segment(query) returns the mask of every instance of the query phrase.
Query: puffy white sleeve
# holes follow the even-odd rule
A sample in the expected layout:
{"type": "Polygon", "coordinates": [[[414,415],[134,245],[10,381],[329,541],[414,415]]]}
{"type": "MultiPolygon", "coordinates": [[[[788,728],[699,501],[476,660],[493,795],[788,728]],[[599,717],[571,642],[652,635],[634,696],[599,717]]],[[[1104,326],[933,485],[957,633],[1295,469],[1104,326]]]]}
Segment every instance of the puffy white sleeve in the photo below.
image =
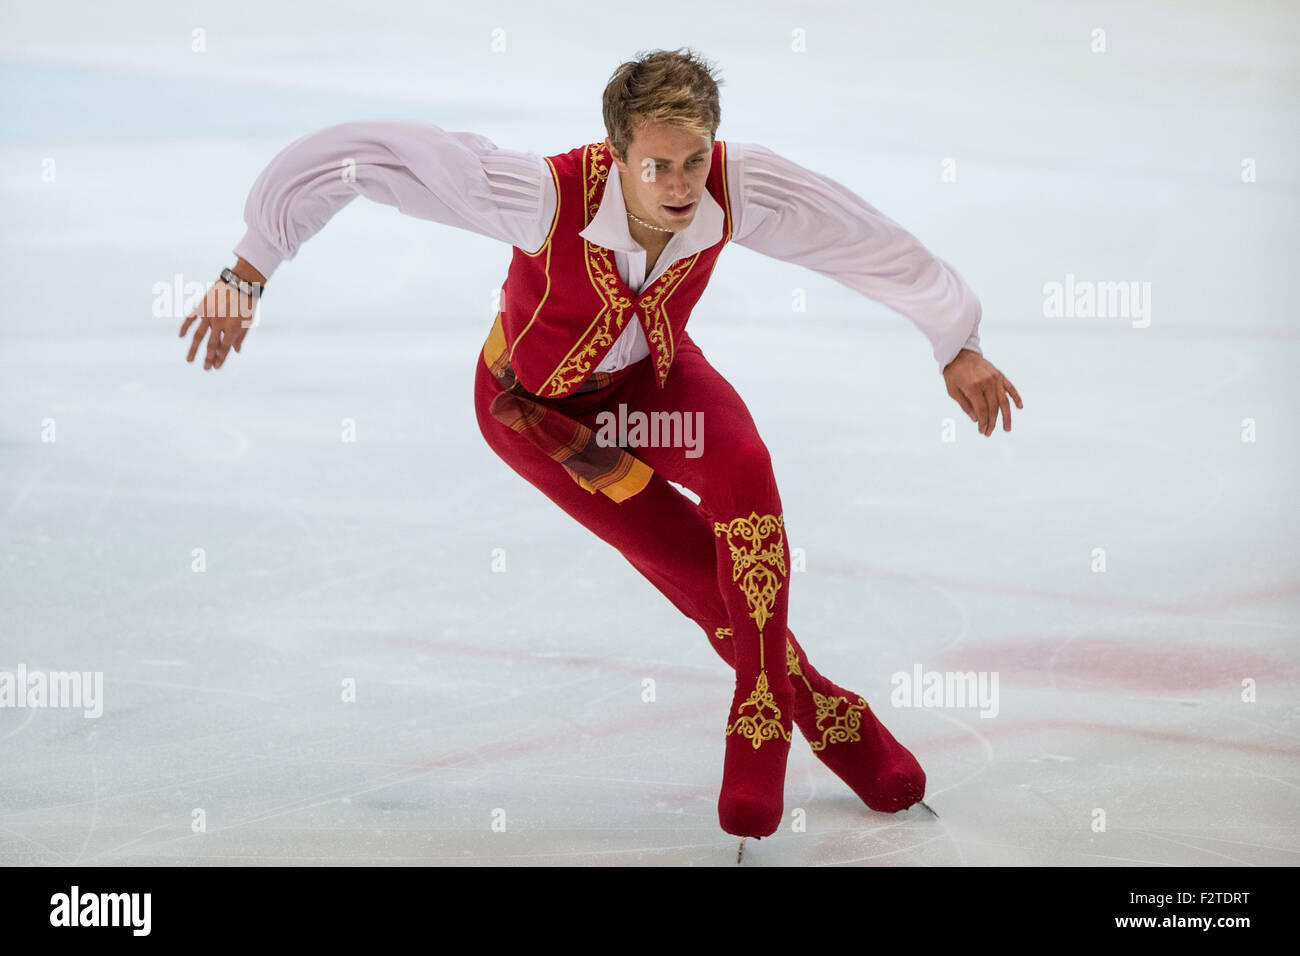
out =
{"type": "Polygon", "coordinates": [[[809,268],[893,309],[911,320],[928,338],[941,369],[964,348],[979,352],[978,326],[982,315],[981,303],[953,267],[927,250],[914,236],[838,182],[804,168],[758,144],[728,143],[729,180],[734,176],[733,194],[740,197],[733,242],[763,254],[809,268]]]}
{"type": "Polygon", "coordinates": [[[325,128],[296,140],[275,156],[254,183],[243,211],[247,232],[233,250],[268,278],[283,260],[294,258],[301,244],[317,233],[337,212],[358,195],[399,208],[402,213],[472,231],[533,252],[543,245],[555,210],[555,189],[548,165],[540,155],[500,149],[486,137],[468,132],[447,132],[432,124],[400,120],[352,122],[325,128]]]}

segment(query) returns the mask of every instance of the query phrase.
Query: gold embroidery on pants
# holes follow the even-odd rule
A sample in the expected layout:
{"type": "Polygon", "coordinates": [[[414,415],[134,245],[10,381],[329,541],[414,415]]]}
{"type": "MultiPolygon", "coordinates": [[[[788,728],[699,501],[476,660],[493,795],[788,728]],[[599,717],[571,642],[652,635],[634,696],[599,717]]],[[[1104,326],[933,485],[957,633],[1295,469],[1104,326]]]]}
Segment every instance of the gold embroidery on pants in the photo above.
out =
{"type": "Polygon", "coordinates": [[[811,693],[812,687],[806,676],[802,673],[796,652],[790,640],[787,637],[786,644],[786,653],[787,671],[788,675],[801,677],[811,693]]]}
{"type": "Polygon", "coordinates": [[[788,743],[791,739],[790,732],[785,729],[780,722],[781,712],[775,703],[775,699],[769,688],[768,678],[765,671],[761,671],[757,680],[755,689],[737,709],[737,718],[727,729],[726,734],[738,733],[743,737],[751,741],[754,749],[758,749],[764,741],[782,738],[788,743]],[[751,715],[743,713],[746,707],[753,707],[755,712],[751,715]]]}
{"type": "Polygon", "coordinates": [[[715,639],[721,640],[733,636],[733,630],[729,627],[718,627],[715,631],[715,639]]]}
{"type": "Polygon", "coordinates": [[[747,517],[737,517],[728,522],[714,522],[715,536],[725,535],[733,563],[733,582],[737,583],[750,609],[750,615],[756,622],[761,643],[763,627],[772,616],[782,578],[787,576],[782,535],[783,515],[759,515],[754,511],[747,517]]]}
{"type": "Polygon", "coordinates": [[[814,692],[813,696],[816,707],[816,721],[817,729],[822,730],[822,739],[817,742],[810,741],[811,748],[815,751],[820,751],[833,743],[861,741],[860,731],[862,714],[866,707],[865,701],[859,696],[856,704],[849,703],[847,698],[840,696],[827,696],[814,692]],[[842,703],[848,707],[843,714],[839,713],[839,708],[842,703]],[[823,721],[830,719],[833,723],[823,728],[823,721]]]}
{"type": "Polygon", "coordinates": [[[790,734],[781,723],[781,712],[770,689],[764,662],[763,627],[773,615],[781,578],[787,576],[782,535],[784,518],[780,515],[760,515],[752,511],[748,517],[737,517],[727,522],[714,522],[715,536],[725,536],[733,563],[732,579],[738,586],[749,608],[749,613],[757,625],[759,639],[760,669],[755,689],[737,709],[737,719],[727,728],[727,735],[738,733],[752,742],[755,750],[765,741],[780,738],[790,742],[790,734]],[[753,714],[743,713],[748,708],[753,708],[753,714]]]}
{"type": "Polygon", "coordinates": [[[860,741],[861,716],[866,707],[864,699],[859,696],[856,704],[850,704],[847,697],[823,695],[813,690],[808,678],[802,673],[797,654],[788,638],[786,644],[786,657],[788,674],[802,678],[812,696],[816,709],[816,729],[823,732],[820,741],[810,741],[811,749],[817,753],[832,743],[860,741]],[[839,710],[841,704],[847,705],[846,711],[840,715],[839,710]],[[833,720],[830,726],[822,727],[823,721],[833,720]]]}

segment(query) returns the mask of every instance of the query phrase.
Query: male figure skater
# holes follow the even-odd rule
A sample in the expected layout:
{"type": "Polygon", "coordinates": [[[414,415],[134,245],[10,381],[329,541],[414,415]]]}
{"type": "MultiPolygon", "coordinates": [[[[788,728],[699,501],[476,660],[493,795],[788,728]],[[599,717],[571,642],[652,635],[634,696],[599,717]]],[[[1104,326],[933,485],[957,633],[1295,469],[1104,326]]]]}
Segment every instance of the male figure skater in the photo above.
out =
{"type": "Polygon", "coordinates": [[[204,369],[220,368],[247,333],[245,316],[273,270],[357,194],[398,207],[402,212],[499,238],[515,247],[499,311],[476,364],[475,405],[481,432],[494,451],[553,502],[615,548],[703,632],[735,672],[718,809],[721,828],[742,838],[773,834],[782,820],[784,775],[794,724],[817,754],[871,809],[894,813],[922,800],[926,776],[914,756],[885,729],[862,698],[819,675],[787,626],[790,561],[782,506],[768,452],[742,399],[693,342],[685,326],[724,246],[730,241],[826,274],[909,317],[930,340],[949,394],[988,437],[1001,410],[1004,431],[1011,429],[1008,395],[1023,408],[1014,386],[979,353],[980,303],[954,270],[847,188],[758,146],[715,140],[720,114],[717,83],[710,67],[689,50],[651,52],[619,66],[603,93],[606,140],[547,157],[499,149],[483,137],[410,121],[355,122],[307,135],[278,154],[255,183],[244,210],[248,232],[234,249],[237,259],[179,331],[198,321],[187,360],[192,361],[209,331],[204,369]],[[703,413],[703,449],[612,437],[602,423],[621,406],[669,424],[703,413]],[[698,505],[669,482],[698,494],[698,505]]]}

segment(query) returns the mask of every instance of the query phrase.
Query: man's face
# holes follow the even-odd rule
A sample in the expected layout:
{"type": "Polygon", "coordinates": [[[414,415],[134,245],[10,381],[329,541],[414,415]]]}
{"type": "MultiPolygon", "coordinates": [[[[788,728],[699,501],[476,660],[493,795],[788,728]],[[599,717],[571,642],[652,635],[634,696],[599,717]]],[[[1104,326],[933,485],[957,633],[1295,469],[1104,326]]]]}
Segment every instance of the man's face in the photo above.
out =
{"type": "Polygon", "coordinates": [[[670,125],[644,123],[637,125],[626,157],[620,158],[614,154],[619,170],[625,201],[629,211],[643,220],[673,231],[683,230],[692,222],[705,189],[705,183],[711,167],[712,139],[670,125]]]}

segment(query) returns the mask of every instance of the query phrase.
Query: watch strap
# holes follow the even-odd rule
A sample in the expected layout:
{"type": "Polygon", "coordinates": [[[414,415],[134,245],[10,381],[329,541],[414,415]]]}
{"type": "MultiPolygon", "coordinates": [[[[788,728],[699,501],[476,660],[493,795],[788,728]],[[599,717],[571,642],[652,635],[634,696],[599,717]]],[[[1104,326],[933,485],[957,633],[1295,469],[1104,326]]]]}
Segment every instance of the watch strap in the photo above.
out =
{"type": "Polygon", "coordinates": [[[254,299],[259,299],[263,289],[263,284],[244,280],[235,275],[231,269],[227,267],[220,273],[220,280],[238,289],[242,293],[254,299]]]}

